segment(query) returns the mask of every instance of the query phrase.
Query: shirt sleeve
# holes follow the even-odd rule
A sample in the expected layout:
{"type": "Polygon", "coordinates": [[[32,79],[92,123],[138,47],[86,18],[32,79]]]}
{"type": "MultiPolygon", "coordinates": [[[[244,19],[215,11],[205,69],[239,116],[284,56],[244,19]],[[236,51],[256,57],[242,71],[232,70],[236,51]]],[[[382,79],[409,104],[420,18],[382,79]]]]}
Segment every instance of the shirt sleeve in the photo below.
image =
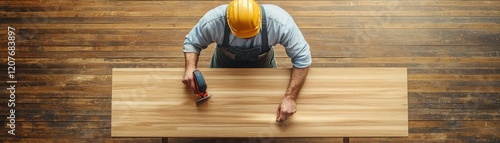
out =
{"type": "Polygon", "coordinates": [[[312,60],[310,50],[309,44],[306,41],[304,37],[292,18],[291,18],[287,21],[287,25],[282,25],[282,30],[283,30],[279,40],[279,43],[285,47],[287,55],[291,58],[291,62],[293,63],[294,67],[300,68],[304,68],[309,66],[312,64],[312,60]]]}
{"type": "Polygon", "coordinates": [[[215,31],[220,29],[218,25],[217,17],[212,17],[213,14],[207,13],[200,20],[186,36],[184,41],[183,48],[183,52],[186,53],[195,53],[200,54],[201,50],[207,48],[207,46],[216,41],[216,34],[218,33],[215,31]]]}

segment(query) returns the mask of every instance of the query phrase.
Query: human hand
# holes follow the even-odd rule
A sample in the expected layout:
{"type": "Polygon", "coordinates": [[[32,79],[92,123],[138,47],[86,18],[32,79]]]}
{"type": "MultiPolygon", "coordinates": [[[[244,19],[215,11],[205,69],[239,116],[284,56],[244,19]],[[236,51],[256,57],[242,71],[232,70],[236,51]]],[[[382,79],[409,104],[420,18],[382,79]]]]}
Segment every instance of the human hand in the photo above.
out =
{"type": "Polygon", "coordinates": [[[287,119],[295,113],[296,113],[297,109],[296,108],[296,104],[295,100],[291,97],[289,96],[285,96],[282,100],[282,101],[279,106],[277,112],[277,116],[276,121],[279,122],[285,121],[287,119]]]}
{"type": "Polygon", "coordinates": [[[182,81],[188,88],[192,89],[193,93],[197,94],[196,93],[196,90],[194,78],[193,71],[196,69],[192,68],[194,69],[187,69],[185,70],[185,74],[182,80],[182,81]]]}

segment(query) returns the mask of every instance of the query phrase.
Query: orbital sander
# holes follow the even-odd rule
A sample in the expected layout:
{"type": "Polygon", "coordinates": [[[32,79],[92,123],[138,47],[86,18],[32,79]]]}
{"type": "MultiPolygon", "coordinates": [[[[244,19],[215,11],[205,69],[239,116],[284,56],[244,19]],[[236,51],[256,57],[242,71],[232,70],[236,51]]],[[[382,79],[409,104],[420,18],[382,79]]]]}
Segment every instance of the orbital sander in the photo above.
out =
{"type": "Polygon", "coordinates": [[[208,94],[207,89],[207,85],[203,76],[201,72],[202,71],[196,70],[194,71],[193,72],[195,85],[195,89],[196,89],[195,93],[199,95],[199,97],[196,101],[197,103],[205,100],[212,96],[208,94]]]}

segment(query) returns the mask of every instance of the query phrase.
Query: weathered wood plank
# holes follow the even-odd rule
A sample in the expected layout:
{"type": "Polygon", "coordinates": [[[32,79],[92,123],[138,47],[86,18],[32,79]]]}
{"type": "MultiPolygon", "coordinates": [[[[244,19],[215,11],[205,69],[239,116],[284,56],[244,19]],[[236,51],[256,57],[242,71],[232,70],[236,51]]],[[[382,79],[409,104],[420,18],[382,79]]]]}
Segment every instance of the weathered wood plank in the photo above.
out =
{"type": "Polygon", "coordinates": [[[111,122],[74,122],[58,121],[38,122],[28,122],[22,121],[24,122],[18,122],[16,125],[16,129],[45,129],[54,130],[75,129],[110,129],[111,127],[111,122]]]}
{"type": "Polygon", "coordinates": [[[83,143],[93,142],[108,143],[135,143],[139,142],[142,143],[161,143],[161,138],[92,138],[86,138],[88,139],[82,138],[48,138],[44,137],[30,138],[10,138],[0,137],[0,140],[4,141],[6,143],[11,143],[28,142],[45,143],[62,142],[83,143]]]}
{"type": "MultiPolygon", "coordinates": [[[[316,58],[343,58],[348,57],[352,58],[361,57],[432,57],[438,59],[441,57],[463,57],[467,58],[486,57],[500,57],[500,49],[495,46],[339,46],[332,43],[328,44],[314,45],[310,42],[311,52],[312,56],[316,58]]],[[[102,61],[111,61],[116,58],[109,58],[101,59],[97,57],[106,57],[113,56],[115,53],[126,52],[130,53],[123,56],[128,56],[150,52],[154,55],[161,52],[161,56],[166,58],[183,57],[183,54],[178,54],[181,50],[181,46],[169,45],[163,46],[28,46],[16,47],[16,51],[23,53],[16,55],[21,63],[43,62],[55,59],[65,61],[71,62],[80,60],[76,57],[84,57],[85,63],[89,62],[92,63],[102,61]],[[57,54],[52,52],[66,52],[63,54],[57,54]],[[56,58],[58,57],[68,57],[66,58],[56,58]],[[109,56],[104,55],[109,53],[109,56]]],[[[278,45],[274,48],[276,57],[287,57],[283,46],[278,45]]],[[[212,44],[207,49],[203,50],[200,57],[211,57],[214,49],[212,44]]],[[[135,60],[153,61],[162,59],[148,58],[144,57],[140,59],[130,58],[128,59],[135,60]]],[[[7,52],[7,49],[1,48],[0,52],[7,52]]],[[[0,61],[6,61],[6,59],[1,59],[0,61]]]]}
{"type": "MultiPolygon", "coordinates": [[[[110,64],[108,63],[116,64],[139,63],[137,62],[153,64],[164,63],[166,64],[180,62],[184,63],[184,56],[180,57],[147,57],[139,52],[137,52],[137,55],[129,53],[130,58],[122,58],[126,56],[127,52],[118,52],[121,54],[113,55],[109,55],[109,58],[85,58],[85,56],[79,57],[66,56],[54,57],[59,54],[60,55],[66,52],[46,52],[52,54],[44,54],[47,56],[51,56],[52,58],[46,57],[48,58],[18,58],[16,62],[26,67],[41,68],[49,68],[51,64],[58,64],[67,63],[68,66],[59,66],[59,68],[83,68],[85,65],[92,69],[94,65],[110,64]]],[[[500,61],[495,57],[422,57],[352,57],[354,58],[346,57],[313,57],[314,63],[392,63],[396,64],[403,63],[436,63],[447,64],[451,66],[455,64],[479,63],[492,64],[500,64],[500,61]]],[[[93,54],[98,55],[102,55],[109,54],[109,52],[74,52],[74,56],[80,54],[90,56],[93,54]]],[[[289,56],[277,56],[276,60],[280,62],[290,61],[289,56]]],[[[211,61],[211,56],[200,57],[200,62],[211,61]]],[[[149,53],[156,53],[154,52],[146,52],[149,53]]],[[[58,68],[55,65],[53,68],[58,68]]],[[[0,60],[7,62],[7,60],[0,60]]],[[[211,55],[213,53],[207,53],[211,55]]]]}
{"type": "MultiPolygon", "coordinates": [[[[309,44],[326,43],[335,43],[335,45],[356,46],[381,45],[387,46],[428,45],[446,45],[450,46],[455,45],[486,46],[500,45],[500,30],[474,29],[465,30],[451,29],[303,29],[301,30],[309,44]],[[405,33],[412,33],[411,35],[405,33]]],[[[177,45],[181,46],[184,40],[184,36],[189,33],[189,29],[177,30],[142,30],[139,32],[135,30],[102,31],[98,30],[80,30],[90,32],[95,34],[69,34],[53,33],[58,30],[46,33],[38,33],[37,36],[31,36],[29,40],[21,38],[16,41],[19,43],[24,43],[34,46],[48,45],[71,46],[124,46],[136,46],[141,45],[146,46],[150,45],[153,46],[169,44],[170,45],[177,45]]],[[[0,37],[1,43],[5,43],[7,37],[0,37]]]]}
{"type": "Polygon", "coordinates": [[[414,109],[479,109],[477,110],[484,109],[496,109],[500,108],[500,100],[494,92],[490,93],[479,91],[474,92],[454,93],[423,93],[409,92],[409,108],[414,109]]]}
{"type": "MultiPolygon", "coordinates": [[[[294,17],[294,20],[300,28],[304,29],[315,28],[348,29],[360,29],[378,28],[405,29],[409,28],[418,29],[434,29],[438,28],[455,29],[461,29],[465,28],[474,29],[500,29],[499,18],[477,17],[396,17],[388,15],[382,15],[379,17],[294,17]]],[[[28,21],[24,18],[3,18],[0,24],[8,24],[25,29],[48,29],[52,30],[61,29],[94,29],[111,30],[131,29],[135,30],[158,29],[190,29],[198,22],[201,17],[115,17],[111,18],[95,17],[75,17],[61,18],[56,17],[39,20],[28,21]]]]}
{"type": "Polygon", "coordinates": [[[497,109],[409,109],[409,120],[464,120],[499,120],[500,118],[500,114],[497,109]]]}
{"type": "MultiPolygon", "coordinates": [[[[380,61],[360,58],[349,58],[345,59],[341,58],[336,59],[334,58],[313,58],[314,63],[311,65],[314,67],[407,67],[411,69],[494,69],[500,64],[494,61],[490,62],[473,61],[469,62],[457,62],[453,63],[447,62],[436,62],[436,60],[421,60],[401,62],[397,62],[397,58],[393,59],[388,58],[386,59],[379,59],[380,61]]],[[[93,63],[75,63],[61,64],[62,62],[47,63],[45,64],[31,63],[26,64],[20,63],[17,65],[20,67],[33,69],[40,68],[70,69],[80,69],[84,70],[88,68],[147,68],[170,67],[183,67],[184,63],[183,59],[180,58],[176,59],[169,59],[159,60],[155,62],[140,62],[136,60],[128,61],[131,63],[124,63],[128,60],[121,60],[121,62],[93,63]]],[[[290,60],[287,56],[286,58],[276,58],[279,67],[285,68],[292,67],[290,60]]],[[[210,59],[209,57],[205,58],[201,57],[198,67],[208,67],[210,59]]]]}
{"type": "MultiPolygon", "coordinates": [[[[94,122],[111,121],[110,112],[109,112],[105,115],[92,114],[90,115],[61,115],[63,116],[58,115],[52,111],[36,111],[37,113],[41,113],[42,115],[37,114],[33,115],[36,113],[30,113],[30,111],[24,111],[23,113],[21,110],[18,114],[16,110],[16,122],[19,121],[31,121],[36,122],[57,121],[62,121],[83,122],[94,122]],[[19,114],[20,118],[18,119],[17,117],[19,114]]],[[[7,116],[9,115],[4,115],[7,116]]]]}
{"type": "MultiPolygon", "coordinates": [[[[443,57],[464,57],[468,58],[475,57],[500,57],[500,50],[495,46],[340,46],[332,44],[330,45],[327,44],[315,45],[310,44],[312,57],[323,58],[332,57],[336,58],[347,57],[355,58],[353,57],[432,57],[436,58],[443,57]],[[333,53],[328,51],[337,51],[333,53]]],[[[74,57],[67,57],[71,59],[60,59],[63,60],[72,60],[72,58],[77,58],[78,55],[72,53],[88,54],[89,57],[84,58],[90,62],[94,62],[95,58],[104,56],[105,53],[112,55],[116,52],[129,52],[129,55],[134,55],[137,53],[160,53],[165,57],[183,57],[183,54],[180,54],[182,46],[167,45],[163,46],[83,46],[28,46],[16,47],[16,51],[23,53],[16,55],[23,61],[28,60],[42,60],[50,58],[46,56],[51,56],[53,58],[64,56],[69,53],[74,57]],[[64,54],[54,54],[51,52],[67,52],[64,54]],[[88,52],[92,52],[96,55],[92,56],[88,52]],[[45,56],[48,58],[34,58],[37,57],[42,57],[45,56]]],[[[283,46],[278,45],[274,48],[276,57],[287,57],[283,46]]],[[[203,57],[211,57],[214,50],[213,45],[210,45],[207,49],[203,50],[200,56],[203,57]]],[[[7,49],[1,49],[0,52],[7,52],[7,49]]],[[[148,60],[146,57],[144,60],[148,60]]]]}
{"type": "MultiPolygon", "coordinates": [[[[345,54],[348,52],[353,52],[348,57],[381,57],[385,56],[402,57],[408,56],[423,57],[500,57],[500,51],[497,46],[463,46],[459,45],[447,46],[422,46],[418,45],[412,46],[378,46],[374,45],[364,46],[360,46],[356,45],[352,46],[339,46],[334,43],[309,43],[311,49],[313,53],[318,51],[325,52],[329,50],[333,50],[345,54]],[[473,53],[490,52],[490,55],[480,55],[474,56],[473,53]]],[[[19,54],[22,58],[25,53],[31,53],[29,52],[45,54],[41,52],[87,52],[91,51],[96,52],[121,52],[125,51],[132,52],[167,52],[164,54],[172,54],[169,52],[178,52],[182,50],[182,46],[176,45],[170,45],[162,44],[164,45],[148,46],[73,46],[69,46],[55,45],[51,46],[47,45],[37,46],[24,45],[20,47],[16,47],[16,51],[21,51],[23,54],[19,54]]],[[[279,52],[284,51],[284,47],[279,44],[275,46],[274,50],[279,52]]],[[[215,44],[211,44],[203,51],[208,51],[213,52],[213,48],[215,48],[215,44]]],[[[0,52],[7,52],[8,50],[1,47],[0,52]]],[[[338,52],[334,53],[324,53],[327,54],[334,55],[338,52]]],[[[172,55],[168,57],[178,57],[172,55]]],[[[275,53],[279,55],[283,53],[275,53]]]]}
{"type": "MultiPolygon", "coordinates": [[[[7,0],[0,3],[2,5],[7,5],[11,7],[27,8],[34,7],[68,7],[74,5],[85,7],[108,7],[127,6],[138,7],[150,5],[157,6],[165,6],[171,4],[170,6],[178,6],[187,7],[187,3],[195,5],[199,7],[209,7],[205,4],[213,4],[218,5],[229,2],[221,0],[208,0],[192,2],[196,0],[163,0],[159,1],[143,0],[130,0],[108,1],[95,1],[91,0],[73,1],[52,1],[42,2],[35,0],[15,1],[17,0],[7,0]]],[[[315,8],[308,7],[304,4],[311,4],[311,2],[320,9],[320,7],[324,9],[330,6],[354,6],[352,5],[361,6],[391,6],[395,4],[398,4],[406,6],[465,6],[478,7],[476,6],[485,7],[498,7],[499,1],[489,0],[466,1],[458,0],[430,1],[404,1],[390,0],[382,1],[360,0],[355,2],[343,1],[335,1],[313,0],[309,1],[297,0],[291,0],[287,1],[281,0],[264,0],[260,2],[263,4],[267,2],[280,5],[298,6],[302,8],[313,9],[315,8]]],[[[68,10],[76,10],[74,9],[68,8],[68,10]]]]}
{"type": "MultiPolygon", "coordinates": [[[[302,1],[271,1],[267,2],[260,2],[279,5],[289,12],[293,16],[329,16],[333,15],[340,16],[377,16],[389,14],[397,16],[465,16],[469,15],[480,16],[490,16],[500,14],[498,8],[497,1],[479,2],[470,1],[466,2],[451,1],[435,2],[399,1],[361,1],[357,2],[341,1],[314,1],[315,7],[311,9],[310,2],[302,1]]],[[[201,16],[207,11],[221,4],[227,4],[227,1],[212,1],[188,2],[164,1],[160,2],[130,1],[87,2],[71,2],[67,3],[57,2],[45,2],[45,8],[32,8],[34,11],[43,10],[48,12],[11,12],[0,13],[4,17],[37,17],[41,16],[46,17],[52,17],[56,15],[59,17],[113,17],[136,16],[201,16]],[[57,5],[64,5],[83,6],[78,8],[68,7],[62,7],[57,5]]],[[[27,2],[11,3],[8,5],[18,5],[23,6],[39,3],[27,2]]],[[[0,5],[7,5],[5,2],[0,5]]],[[[18,11],[28,11],[22,9],[18,11]]],[[[17,11],[13,8],[12,11],[17,11]]]]}

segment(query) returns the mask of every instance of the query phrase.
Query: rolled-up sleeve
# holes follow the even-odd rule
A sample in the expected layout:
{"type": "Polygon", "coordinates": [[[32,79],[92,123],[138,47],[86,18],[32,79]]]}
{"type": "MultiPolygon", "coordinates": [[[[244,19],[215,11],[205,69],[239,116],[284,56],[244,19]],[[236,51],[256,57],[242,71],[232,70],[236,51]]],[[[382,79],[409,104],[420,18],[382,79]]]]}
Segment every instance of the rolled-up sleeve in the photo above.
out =
{"type": "Polygon", "coordinates": [[[312,61],[309,44],[306,41],[300,30],[292,19],[291,19],[287,21],[287,25],[283,25],[284,27],[282,28],[283,32],[280,38],[280,44],[284,46],[286,50],[287,55],[291,58],[291,61],[294,66],[294,67],[301,68],[305,68],[311,65],[312,61]]]}
{"type": "Polygon", "coordinates": [[[207,46],[215,42],[219,39],[221,31],[224,25],[222,20],[224,17],[223,12],[226,10],[224,5],[211,10],[205,14],[193,28],[185,37],[183,48],[183,52],[188,53],[195,53],[200,54],[201,50],[207,48],[207,46]]]}
{"type": "Polygon", "coordinates": [[[183,47],[183,52],[188,53],[195,53],[200,54],[201,50],[207,48],[207,46],[213,42],[210,29],[205,27],[210,23],[204,23],[206,22],[202,19],[199,23],[195,25],[191,31],[186,35],[183,47]]]}

